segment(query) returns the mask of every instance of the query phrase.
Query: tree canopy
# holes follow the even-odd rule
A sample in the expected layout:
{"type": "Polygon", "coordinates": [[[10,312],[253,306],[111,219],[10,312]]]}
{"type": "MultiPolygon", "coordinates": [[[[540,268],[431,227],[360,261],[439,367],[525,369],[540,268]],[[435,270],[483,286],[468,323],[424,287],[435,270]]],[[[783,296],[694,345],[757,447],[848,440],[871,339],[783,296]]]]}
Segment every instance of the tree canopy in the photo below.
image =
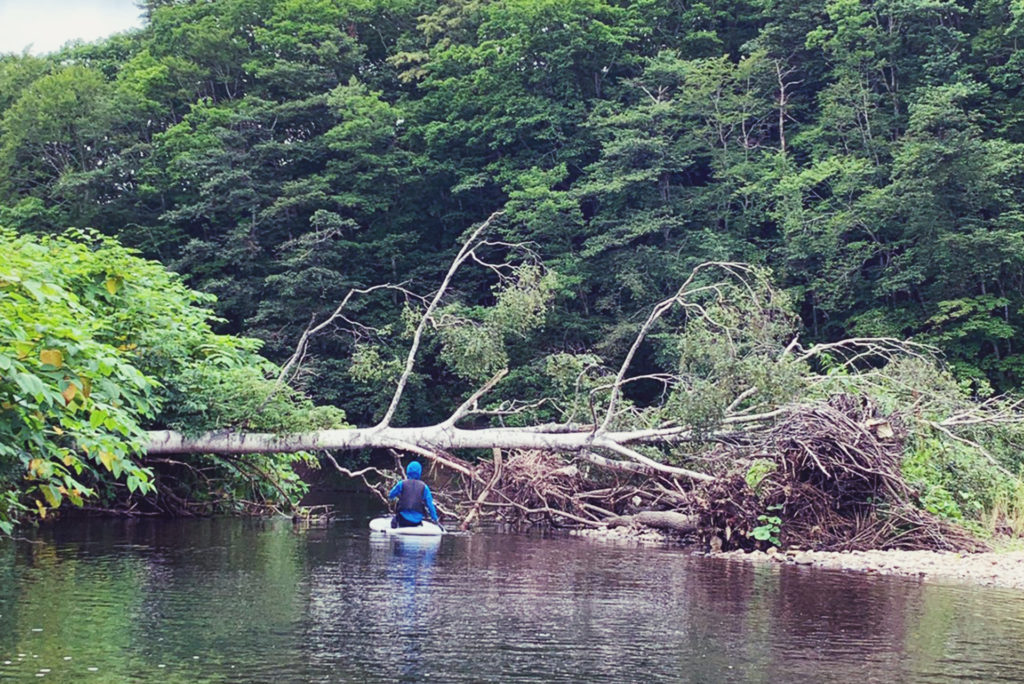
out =
{"type": "MultiPolygon", "coordinates": [[[[5,225],[29,232],[59,232],[67,226],[92,226],[182,273],[193,287],[216,295],[222,330],[261,338],[271,359],[290,354],[296,328],[332,309],[339,291],[385,281],[434,282],[465,227],[507,204],[506,238],[532,242],[542,260],[563,277],[556,312],[534,346],[585,349],[616,342],[618,324],[670,291],[698,262],[727,259],[770,265],[796,302],[808,335],[819,341],[858,335],[912,336],[939,346],[960,373],[1008,390],[1019,385],[1022,294],[1019,99],[1016,8],[1002,2],[760,3],[733,0],[688,8],[668,2],[565,1],[478,2],[224,0],[220,2],[144,2],[145,28],[45,57],[0,57],[0,217],[5,225]]],[[[352,415],[373,419],[376,392],[355,380],[344,363],[354,351],[351,336],[321,338],[312,395],[329,402],[346,395],[352,415]]],[[[486,301],[488,288],[465,284],[467,301],[486,301]]]]}

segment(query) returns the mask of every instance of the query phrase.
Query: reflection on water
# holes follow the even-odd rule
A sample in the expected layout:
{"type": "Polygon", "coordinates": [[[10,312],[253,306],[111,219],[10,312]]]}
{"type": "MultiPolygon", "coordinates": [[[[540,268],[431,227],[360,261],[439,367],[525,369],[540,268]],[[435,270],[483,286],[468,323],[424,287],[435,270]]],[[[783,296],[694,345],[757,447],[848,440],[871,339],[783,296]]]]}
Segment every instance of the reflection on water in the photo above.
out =
{"type": "Polygon", "coordinates": [[[672,550],[603,545],[585,540],[480,534],[429,539],[371,539],[366,529],[367,512],[319,529],[294,529],[288,521],[211,520],[167,522],[80,521],[41,532],[39,544],[0,545],[0,680],[35,680],[38,674],[55,681],[217,682],[508,681],[878,682],[1024,681],[1024,595],[1008,590],[922,584],[910,580],[693,558],[672,550]]]}

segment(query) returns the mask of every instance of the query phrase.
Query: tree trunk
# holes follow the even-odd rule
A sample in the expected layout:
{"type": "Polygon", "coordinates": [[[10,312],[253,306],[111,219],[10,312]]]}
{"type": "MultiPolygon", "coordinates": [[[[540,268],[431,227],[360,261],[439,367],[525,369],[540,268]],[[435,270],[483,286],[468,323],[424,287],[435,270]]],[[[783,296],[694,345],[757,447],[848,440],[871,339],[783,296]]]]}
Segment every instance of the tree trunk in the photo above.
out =
{"type": "Polygon", "coordinates": [[[324,430],[311,432],[279,435],[266,433],[211,432],[191,437],[172,431],[151,431],[146,449],[149,455],[185,453],[267,453],[330,450],[357,450],[367,448],[392,448],[432,458],[435,453],[469,449],[537,450],[553,452],[585,452],[603,450],[624,456],[631,461],[621,462],[630,465],[639,464],[655,472],[705,481],[715,479],[706,474],[659,463],[624,445],[650,439],[683,438],[686,434],[681,431],[638,430],[625,432],[573,429],[566,426],[538,426],[534,428],[503,428],[461,429],[447,422],[425,427],[380,427],[324,430]]]}

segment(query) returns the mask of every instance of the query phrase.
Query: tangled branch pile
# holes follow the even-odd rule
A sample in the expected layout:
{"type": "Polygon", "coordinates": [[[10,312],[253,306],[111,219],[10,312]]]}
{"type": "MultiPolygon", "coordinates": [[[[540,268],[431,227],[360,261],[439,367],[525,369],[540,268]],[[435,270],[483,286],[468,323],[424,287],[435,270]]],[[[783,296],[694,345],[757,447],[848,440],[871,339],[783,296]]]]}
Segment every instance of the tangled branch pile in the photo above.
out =
{"type": "Polygon", "coordinates": [[[756,543],[750,534],[755,528],[776,528],[782,544],[825,550],[887,548],[920,549],[972,549],[982,546],[970,533],[913,505],[917,493],[905,482],[900,467],[906,430],[897,414],[882,418],[876,406],[868,401],[841,394],[824,403],[797,407],[767,433],[752,455],[737,461],[743,468],[732,472],[702,489],[696,506],[703,529],[721,531],[729,544],[749,548],[756,543]]]}
{"type": "Polygon", "coordinates": [[[898,415],[882,417],[873,402],[848,395],[838,395],[826,402],[793,407],[781,420],[755,440],[739,445],[720,445],[710,462],[720,464],[712,482],[686,482],[666,476],[612,473],[593,467],[590,461],[579,458],[567,460],[553,453],[538,451],[513,452],[503,460],[500,454],[474,467],[459,496],[450,491],[442,501],[447,510],[468,525],[476,519],[489,519],[518,528],[540,525],[568,527],[620,525],[637,511],[673,511],[693,519],[698,539],[708,542],[717,536],[725,548],[755,548],[768,540],[784,545],[825,550],[883,548],[922,549],[979,549],[985,546],[965,530],[914,505],[917,493],[904,479],[899,465],[907,432],[898,415]]]}

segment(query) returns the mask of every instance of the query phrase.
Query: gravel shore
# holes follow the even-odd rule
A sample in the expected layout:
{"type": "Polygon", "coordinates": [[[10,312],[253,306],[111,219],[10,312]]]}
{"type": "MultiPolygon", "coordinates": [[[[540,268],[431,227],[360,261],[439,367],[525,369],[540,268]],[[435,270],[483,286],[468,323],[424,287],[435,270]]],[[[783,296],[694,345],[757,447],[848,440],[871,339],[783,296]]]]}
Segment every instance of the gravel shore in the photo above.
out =
{"type": "MultiPolygon", "coordinates": [[[[709,557],[738,562],[797,565],[866,573],[915,577],[925,581],[969,583],[977,585],[1024,589],[1024,551],[973,553],[922,551],[849,551],[839,552],[807,551],[791,549],[784,551],[772,548],[765,552],[726,551],[703,554],[709,557]]],[[[663,544],[679,543],[672,537],[656,530],[639,531],[627,528],[580,530],[574,534],[605,541],[663,544]]]]}
{"type": "Polygon", "coordinates": [[[980,585],[1024,589],[1024,551],[1006,552],[966,553],[923,551],[867,551],[833,552],[788,550],[784,552],[771,548],[767,553],[734,551],[713,553],[708,556],[745,562],[766,563],[782,563],[876,574],[916,577],[926,581],[971,583],[980,585]]]}

